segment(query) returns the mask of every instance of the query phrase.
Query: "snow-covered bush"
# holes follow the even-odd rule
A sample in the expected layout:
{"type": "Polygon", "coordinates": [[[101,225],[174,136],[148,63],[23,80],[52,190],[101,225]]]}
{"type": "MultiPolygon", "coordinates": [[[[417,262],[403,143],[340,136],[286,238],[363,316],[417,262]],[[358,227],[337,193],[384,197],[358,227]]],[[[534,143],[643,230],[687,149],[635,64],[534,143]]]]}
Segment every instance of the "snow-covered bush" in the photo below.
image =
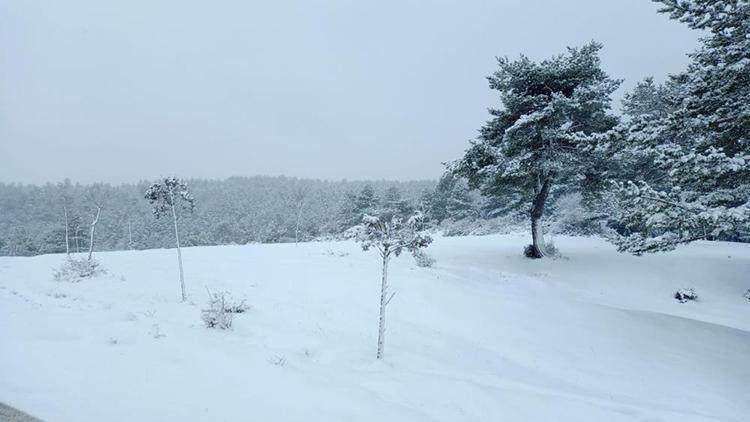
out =
{"type": "Polygon", "coordinates": [[[231,329],[233,320],[233,313],[229,312],[225,297],[222,293],[212,294],[207,308],[202,310],[201,317],[207,328],[231,329]]]}
{"type": "Polygon", "coordinates": [[[436,263],[436,259],[422,250],[417,249],[412,254],[417,264],[417,266],[427,268],[431,267],[436,263]]]}
{"type": "Polygon", "coordinates": [[[244,299],[238,302],[234,302],[231,298],[228,301],[225,297],[226,304],[226,308],[227,312],[234,314],[239,314],[247,312],[251,308],[246,303],[244,299]]]}
{"type": "Polygon", "coordinates": [[[246,312],[250,307],[246,304],[244,300],[235,303],[228,292],[219,292],[217,293],[209,294],[209,300],[208,307],[202,310],[201,317],[207,328],[231,329],[233,320],[233,315],[246,312]]]}
{"type": "Polygon", "coordinates": [[[682,288],[675,291],[674,298],[678,300],[680,303],[684,303],[688,301],[695,301],[698,299],[698,295],[696,293],[693,288],[682,288]]]}
{"type": "Polygon", "coordinates": [[[61,267],[54,271],[54,278],[56,281],[75,282],[79,282],[85,279],[92,278],[106,273],[106,271],[96,259],[77,259],[69,256],[63,263],[61,267]]]}
{"type": "Polygon", "coordinates": [[[746,299],[750,300],[750,289],[749,289],[745,291],[744,296],[746,299]]]}

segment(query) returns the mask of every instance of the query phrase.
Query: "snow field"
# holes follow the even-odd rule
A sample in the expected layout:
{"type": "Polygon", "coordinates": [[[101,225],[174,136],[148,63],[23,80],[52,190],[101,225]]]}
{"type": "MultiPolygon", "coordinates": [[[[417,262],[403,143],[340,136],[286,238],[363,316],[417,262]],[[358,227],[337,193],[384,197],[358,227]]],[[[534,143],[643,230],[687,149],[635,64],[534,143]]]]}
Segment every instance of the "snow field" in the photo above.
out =
{"type": "Polygon", "coordinates": [[[750,302],[741,295],[749,287],[750,245],[700,242],[667,254],[636,257],[617,253],[612,246],[599,239],[563,237],[554,240],[564,257],[556,260],[527,260],[521,254],[527,235],[439,238],[426,251],[438,260],[433,268],[419,268],[408,254],[390,261],[389,281],[396,294],[388,309],[384,361],[375,360],[381,264],[376,252],[363,252],[352,242],[200,247],[182,249],[189,302],[181,303],[175,250],[158,250],[97,253],[108,275],[75,284],[54,282],[51,271],[62,263],[63,254],[23,258],[0,257],[0,400],[47,421],[279,420],[288,421],[560,421],[744,421],[750,412],[750,302]],[[252,309],[235,317],[231,332],[204,328],[199,313],[209,299],[207,291],[229,291],[235,299],[245,299],[252,309]],[[695,288],[699,301],[679,304],[672,295],[682,287],[695,288]]]}

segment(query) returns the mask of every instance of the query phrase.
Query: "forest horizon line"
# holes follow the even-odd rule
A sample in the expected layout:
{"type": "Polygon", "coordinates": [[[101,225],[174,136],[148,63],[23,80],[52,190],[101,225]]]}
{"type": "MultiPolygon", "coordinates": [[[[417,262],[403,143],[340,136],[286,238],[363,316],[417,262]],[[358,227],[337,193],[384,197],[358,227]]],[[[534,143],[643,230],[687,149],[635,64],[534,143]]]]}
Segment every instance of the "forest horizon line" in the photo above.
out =
{"type": "Polygon", "coordinates": [[[143,178],[133,181],[87,181],[75,180],[69,177],[56,180],[50,180],[43,182],[32,182],[0,180],[0,185],[32,187],[43,187],[49,185],[69,184],[75,186],[88,186],[100,184],[114,187],[129,186],[136,186],[162,179],[168,176],[174,176],[189,183],[192,181],[205,182],[223,182],[234,180],[272,179],[336,184],[341,183],[361,184],[364,183],[392,183],[396,184],[407,183],[437,183],[441,176],[440,174],[433,178],[395,179],[387,178],[341,178],[337,179],[302,176],[293,176],[282,174],[278,175],[264,174],[242,175],[234,175],[223,177],[195,177],[178,173],[172,174],[167,173],[151,178],[143,178]]]}

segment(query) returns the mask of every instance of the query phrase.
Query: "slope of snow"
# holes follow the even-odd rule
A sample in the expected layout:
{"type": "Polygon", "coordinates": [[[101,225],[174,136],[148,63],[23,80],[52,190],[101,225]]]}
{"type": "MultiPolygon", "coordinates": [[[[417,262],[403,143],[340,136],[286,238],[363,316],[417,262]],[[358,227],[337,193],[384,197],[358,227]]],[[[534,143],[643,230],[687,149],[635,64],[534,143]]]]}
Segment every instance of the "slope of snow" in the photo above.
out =
{"type": "Polygon", "coordinates": [[[97,256],[109,274],[77,285],[54,282],[51,271],[63,261],[61,254],[24,258],[0,257],[0,400],[48,421],[396,421],[746,421],[750,412],[750,304],[741,294],[750,287],[750,245],[699,242],[668,254],[635,257],[619,254],[601,239],[556,238],[564,259],[533,261],[520,256],[527,236],[438,238],[428,250],[438,261],[434,268],[418,268],[407,254],[393,261],[389,278],[396,295],[388,309],[385,360],[375,360],[380,267],[377,256],[347,242],[204,247],[183,250],[190,303],[181,304],[174,249],[101,253],[97,256]],[[199,312],[207,301],[207,290],[227,290],[253,307],[249,312],[236,316],[233,331],[209,330],[202,325],[199,312]],[[680,304],[671,297],[681,287],[694,287],[700,301],[680,304]]]}

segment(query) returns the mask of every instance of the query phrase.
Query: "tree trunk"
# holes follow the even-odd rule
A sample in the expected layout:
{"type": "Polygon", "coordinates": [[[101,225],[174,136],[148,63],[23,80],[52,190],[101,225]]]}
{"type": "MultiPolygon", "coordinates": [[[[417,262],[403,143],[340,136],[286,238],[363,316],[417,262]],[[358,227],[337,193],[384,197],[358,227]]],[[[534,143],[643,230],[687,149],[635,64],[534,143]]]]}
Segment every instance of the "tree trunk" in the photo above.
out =
{"type": "Polygon", "coordinates": [[[65,224],[65,234],[66,254],[69,258],[70,256],[69,235],[69,222],[68,217],[67,206],[64,206],[65,224]]]}
{"type": "Polygon", "coordinates": [[[530,213],[531,219],[532,243],[527,251],[526,256],[530,258],[542,258],[545,254],[545,247],[543,234],[542,219],[551,184],[550,178],[546,178],[538,184],[532,204],[532,208],[530,213]]]}
{"type": "Polygon", "coordinates": [[[128,223],[128,236],[129,238],[128,243],[128,247],[131,251],[133,249],[132,232],[131,226],[131,222],[129,220],[128,223]]]}
{"type": "Polygon", "coordinates": [[[295,234],[295,247],[297,246],[299,237],[299,229],[301,220],[302,210],[302,206],[301,203],[298,207],[296,219],[295,234]]]}
{"type": "Polygon", "coordinates": [[[177,251],[179,268],[180,280],[182,299],[183,302],[186,301],[186,294],[183,269],[180,244],[178,231],[177,218],[175,208],[173,204],[171,207],[172,210],[174,226],[176,242],[177,251]]]}
{"type": "Polygon", "coordinates": [[[97,211],[95,216],[91,224],[90,229],[90,241],[89,246],[88,261],[91,261],[92,259],[94,244],[94,239],[95,227],[98,222],[100,215],[101,207],[97,205],[97,211]]]}
{"type": "Polygon", "coordinates": [[[387,303],[387,275],[388,263],[390,256],[387,250],[383,255],[382,277],[381,286],[380,308],[379,313],[379,332],[378,336],[377,359],[381,359],[383,356],[384,348],[385,326],[385,315],[387,303]]]}
{"type": "Polygon", "coordinates": [[[92,259],[94,243],[94,238],[95,226],[93,223],[90,228],[90,239],[89,244],[88,261],[91,261],[92,259]]]}

